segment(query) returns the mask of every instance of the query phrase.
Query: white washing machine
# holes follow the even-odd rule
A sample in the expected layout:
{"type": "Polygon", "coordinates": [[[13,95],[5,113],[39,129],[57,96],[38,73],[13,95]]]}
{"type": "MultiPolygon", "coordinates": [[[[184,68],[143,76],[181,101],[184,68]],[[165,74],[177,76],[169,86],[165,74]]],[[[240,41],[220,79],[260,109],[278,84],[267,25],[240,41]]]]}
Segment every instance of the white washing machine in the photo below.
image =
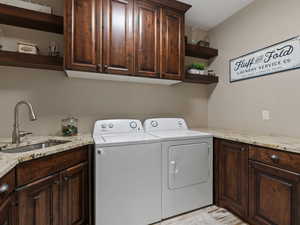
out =
{"type": "Polygon", "coordinates": [[[189,130],[184,119],[172,118],[165,119],[149,119],[145,121],[144,128],[146,132],[161,139],[162,145],[162,216],[164,219],[213,204],[213,135],[190,130],[189,130]]]}
{"type": "Polygon", "coordinates": [[[141,122],[137,120],[105,120],[96,122],[93,135],[95,144],[95,225],[147,225],[161,220],[161,183],[162,179],[161,152],[161,145],[158,139],[144,132],[141,122]]]}

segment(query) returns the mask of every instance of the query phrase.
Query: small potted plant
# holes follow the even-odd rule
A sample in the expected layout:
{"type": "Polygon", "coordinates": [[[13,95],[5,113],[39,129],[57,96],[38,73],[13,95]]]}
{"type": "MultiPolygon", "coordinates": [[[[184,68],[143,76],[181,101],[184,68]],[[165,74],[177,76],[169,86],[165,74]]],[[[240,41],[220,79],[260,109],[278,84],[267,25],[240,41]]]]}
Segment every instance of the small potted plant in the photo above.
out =
{"type": "Polygon", "coordinates": [[[205,73],[205,64],[201,63],[193,63],[189,68],[188,73],[193,74],[197,74],[204,75],[205,73]]]}

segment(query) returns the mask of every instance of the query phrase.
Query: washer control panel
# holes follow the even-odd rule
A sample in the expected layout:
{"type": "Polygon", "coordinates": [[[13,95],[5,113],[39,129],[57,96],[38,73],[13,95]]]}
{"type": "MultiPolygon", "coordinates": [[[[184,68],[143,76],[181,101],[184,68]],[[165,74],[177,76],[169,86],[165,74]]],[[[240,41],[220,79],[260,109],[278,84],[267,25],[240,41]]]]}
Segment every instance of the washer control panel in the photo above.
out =
{"type": "Polygon", "coordinates": [[[184,119],[180,118],[155,118],[151,119],[147,119],[144,123],[144,128],[146,132],[152,131],[169,130],[187,130],[188,128],[186,123],[184,119]]]}
{"type": "Polygon", "coordinates": [[[122,119],[120,120],[102,120],[96,121],[94,128],[94,135],[99,135],[113,133],[124,133],[139,132],[144,132],[142,124],[140,120],[130,120],[122,119]]]}
{"type": "Polygon", "coordinates": [[[151,126],[155,128],[158,127],[158,121],[154,120],[151,121],[151,126]]]}

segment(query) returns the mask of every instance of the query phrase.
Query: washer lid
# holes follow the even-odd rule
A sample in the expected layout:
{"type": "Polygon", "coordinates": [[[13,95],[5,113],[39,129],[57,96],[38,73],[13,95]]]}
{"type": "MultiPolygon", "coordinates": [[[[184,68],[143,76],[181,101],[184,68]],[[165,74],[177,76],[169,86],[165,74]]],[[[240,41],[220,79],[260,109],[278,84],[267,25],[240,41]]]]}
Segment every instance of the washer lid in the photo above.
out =
{"type": "Polygon", "coordinates": [[[123,145],[139,144],[148,143],[159,142],[159,138],[156,137],[150,134],[144,133],[145,132],[142,132],[138,133],[125,133],[111,134],[107,134],[98,136],[94,136],[94,140],[96,145],[106,146],[123,145]]]}
{"type": "Polygon", "coordinates": [[[186,130],[170,130],[166,131],[156,131],[150,132],[148,133],[159,138],[163,140],[183,140],[199,138],[208,137],[213,137],[213,135],[208,133],[198,132],[200,131],[186,130]]]}

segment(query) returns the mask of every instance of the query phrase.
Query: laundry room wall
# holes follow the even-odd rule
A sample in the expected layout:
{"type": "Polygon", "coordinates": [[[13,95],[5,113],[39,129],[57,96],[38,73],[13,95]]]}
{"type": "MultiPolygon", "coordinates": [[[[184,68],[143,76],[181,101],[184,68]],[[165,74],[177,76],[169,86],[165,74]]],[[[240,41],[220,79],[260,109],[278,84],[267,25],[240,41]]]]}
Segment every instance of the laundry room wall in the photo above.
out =
{"type": "Polygon", "coordinates": [[[209,102],[208,106],[209,122],[209,126],[214,127],[252,131],[258,133],[279,135],[300,136],[300,116],[300,106],[299,102],[300,96],[299,86],[300,82],[300,70],[295,70],[233,83],[229,83],[229,60],[245,54],[291,38],[300,34],[300,0],[265,0],[263,1],[257,0],[209,32],[211,45],[219,49],[219,55],[210,67],[216,70],[220,78],[220,83],[215,86],[211,86],[209,92],[209,102]],[[262,110],[270,110],[271,121],[262,121],[262,110]]]}
{"type": "Polygon", "coordinates": [[[13,123],[13,110],[16,103],[20,100],[27,100],[31,102],[37,113],[38,120],[34,122],[28,122],[28,115],[26,107],[22,107],[20,114],[21,118],[21,126],[22,130],[33,131],[35,135],[39,135],[60,134],[61,119],[71,115],[76,117],[80,120],[79,124],[81,133],[91,132],[95,120],[103,119],[122,118],[133,118],[144,119],[148,117],[183,117],[187,119],[191,127],[207,126],[207,91],[206,86],[195,84],[180,84],[173,86],[166,86],[103,81],[88,80],[82,79],[68,79],[63,72],[7,67],[0,67],[0,137],[8,137],[11,135],[13,123]]]}

